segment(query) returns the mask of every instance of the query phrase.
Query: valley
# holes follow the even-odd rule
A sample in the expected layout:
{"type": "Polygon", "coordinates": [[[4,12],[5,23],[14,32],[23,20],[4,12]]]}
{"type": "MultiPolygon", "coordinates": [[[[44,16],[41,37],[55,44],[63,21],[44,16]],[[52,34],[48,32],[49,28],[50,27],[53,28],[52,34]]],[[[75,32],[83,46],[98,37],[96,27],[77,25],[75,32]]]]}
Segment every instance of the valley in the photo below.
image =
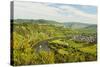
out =
{"type": "Polygon", "coordinates": [[[33,20],[21,19],[16,19],[18,20],[14,20],[12,24],[12,32],[11,32],[13,37],[12,40],[12,44],[11,46],[13,51],[12,54],[12,60],[11,60],[14,64],[12,65],[18,65],[39,64],[47,64],[62,63],[77,62],[92,61],[96,61],[97,59],[97,26],[96,24],[92,24],[78,23],[80,22],[75,23],[69,22],[65,24],[66,23],[61,23],[54,21],[41,19],[37,20],[33,20]]]}

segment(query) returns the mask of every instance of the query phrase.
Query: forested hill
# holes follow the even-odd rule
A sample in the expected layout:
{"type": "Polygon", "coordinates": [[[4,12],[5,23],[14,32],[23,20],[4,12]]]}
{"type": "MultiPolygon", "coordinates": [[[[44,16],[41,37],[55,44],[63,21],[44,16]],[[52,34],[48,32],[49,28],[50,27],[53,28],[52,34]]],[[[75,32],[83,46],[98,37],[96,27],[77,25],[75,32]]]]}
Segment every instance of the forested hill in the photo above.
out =
{"type": "Polygon", "coordinates": [[[16,23],[26,23],[39,24],[62,24],[60,23],[55,21],[49,20],[40,19],[36,20],[32,19],[17,19],[13,21],[16,23]]]}
{"type": "Polygon", "coordinates": [[[39,20],[29,19],[16,19],[15,18],[14,23],[18,24],[19,23],[25,23],[38,24],[49,24],[53,25],[60,26],[67,28],[76,29],[86,29],[93,30],[91,29],[96,30],[97,29],[97,25],[95,24],[91,24],[78,22],[58,22],[50,20],[38,19],[39,20]]]}

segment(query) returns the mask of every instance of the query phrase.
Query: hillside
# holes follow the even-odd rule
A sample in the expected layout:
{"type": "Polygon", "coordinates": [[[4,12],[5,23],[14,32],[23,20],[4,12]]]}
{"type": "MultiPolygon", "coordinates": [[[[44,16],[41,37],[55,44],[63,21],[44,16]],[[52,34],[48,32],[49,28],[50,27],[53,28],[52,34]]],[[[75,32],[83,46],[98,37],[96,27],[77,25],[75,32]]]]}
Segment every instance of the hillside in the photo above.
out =
{"type": "Polygon", "coordinates": [[[75,29],[71,29],[75,27],[74,24],[73,25],[72,22],[70,27],[70,23],[65,25],[67,26],[65,28],[63,24],[64,23],[54,22],[56,21],[40,20],[15,20],[13,23],[12,31],[11,33],[13,36],[11,40],[12,44],[11,46],[13,51],[12,52],[12,58],[11,62],[15,62],[11,65],[17,65],[38,64],[47,64],[58,63],[75,62],[92,61],[96,61],[97,59],[96,46],[97,48],[97,34],[93,34],[97,32],[95,31],[96,25],[95,28],[93,24],[93,26],[86,26],[86,24],[80,28],[82,24],[78,23],[79,28],[75,29]],[[68,28],[67,25],[69,26],[68,28]]]}

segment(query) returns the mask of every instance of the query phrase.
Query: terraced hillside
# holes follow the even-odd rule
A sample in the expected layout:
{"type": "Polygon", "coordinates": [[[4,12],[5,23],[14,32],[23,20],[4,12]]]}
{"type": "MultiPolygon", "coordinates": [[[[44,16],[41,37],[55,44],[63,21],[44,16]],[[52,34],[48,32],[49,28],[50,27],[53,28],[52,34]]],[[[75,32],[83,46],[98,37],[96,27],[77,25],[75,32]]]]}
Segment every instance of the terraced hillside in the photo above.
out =
{"type": "Polygon", "coordinates": [[[11,47],[12,51],[13,49],[11,56],[12,54],[12,57],[11,61],[13,65],[20,65],[37,64],[44,64],[61,63],[77,62],[90,61],[96,61],[97,59],[97,37],[96,26],[94,25],[90,25],[87,27],[86,25],[86,28],[80,28],[74,29],[68,26],[69,27],[62,26],[64,25],[58,22],[46,20],[27,20],[27,22],[22,20],[16,20],[12,25],[12,37],[13,35],[11,42],[12,42],[11,47]],[[91,28],[93,29],[91,32],[91,28]]]}

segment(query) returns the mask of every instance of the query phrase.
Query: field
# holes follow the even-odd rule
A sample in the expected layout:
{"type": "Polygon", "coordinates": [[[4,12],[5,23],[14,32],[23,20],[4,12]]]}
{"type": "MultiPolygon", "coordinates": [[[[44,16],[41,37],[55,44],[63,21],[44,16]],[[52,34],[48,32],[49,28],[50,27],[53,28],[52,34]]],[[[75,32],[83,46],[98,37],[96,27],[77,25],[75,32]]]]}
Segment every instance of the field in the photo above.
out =
{"type": "Polygon", "coordinates": [[[41,64],[47,64],[62,63],[77,62],[92,61],[96,61],[97,59],[97,33],[96,29],[97,27],[98,26],[89,24],[75,23],[76,24],[72,23],[65,24],[54,21],[39,19],[41,20],[28,20],[16,19],[18,20],[14,20],[12,24],[11,22],[12,28],[12,33],[11,31],[12,36],[11,43],[12,41],[11,48],[11,59],[12,65],[20,65],[41,64]],[[79,25],[84,25],[84,27],[79,27],[79,25]]]}

